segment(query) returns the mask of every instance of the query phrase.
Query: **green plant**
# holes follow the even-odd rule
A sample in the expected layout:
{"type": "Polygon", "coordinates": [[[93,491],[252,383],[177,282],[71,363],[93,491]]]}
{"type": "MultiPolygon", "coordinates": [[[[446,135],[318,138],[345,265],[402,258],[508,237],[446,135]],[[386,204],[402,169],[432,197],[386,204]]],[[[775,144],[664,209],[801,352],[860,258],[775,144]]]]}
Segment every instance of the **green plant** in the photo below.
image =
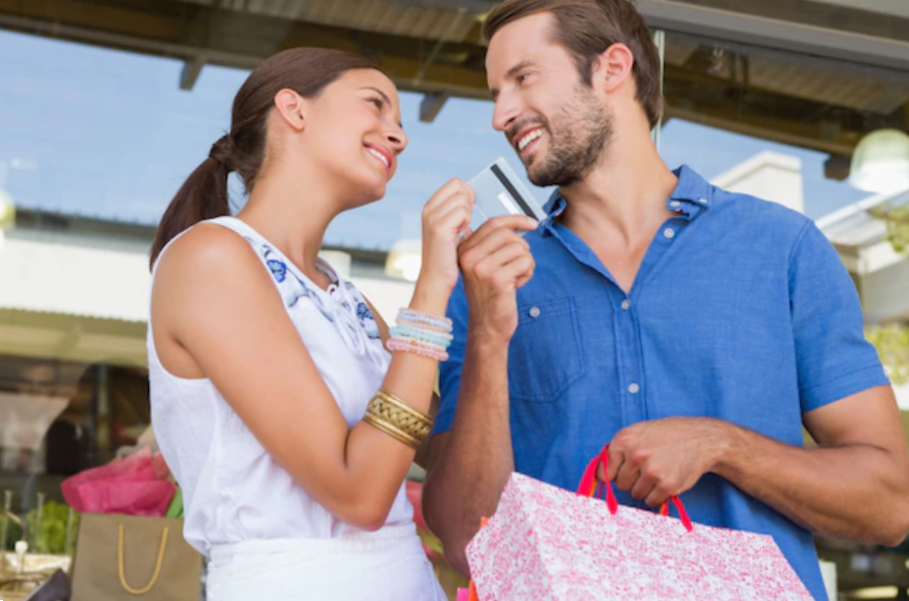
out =
{"type": "Polygon", "coordinates": [[[886,225],[886,238],[891,244],[896,252],[901,253],[909,253],[909,203],[900,206],[889,208],[883,208],[879,207],[871,211],[872,215],[885,221],[886,225]]]}
{"type": "MultiPolygon", "coordinates": [[[[71,550],[65,549],[66,541],[66,530],[69,517],[69,507],[65,504],[50,501],[44,504],[41,525],[36,542],[32,534],[36,526],[37,512],[35,508],[29,511],[25,519],[28,526],[28,541],[30,545],[29,552],[57,554],[64,554],[71,550]]],[[[10,520],[8,526],[6,545],[6,550],[12,550],[16,541],[21,539],[22,532],[18,525],[10,520]]],[[[74,541],[78,531],[79,513],[74,513],[70,541],[74,541]]]]}
{"type": "Polygon", "coordinates": [[[866,337],[876,348],[883,364],[888,368],[890,378],[895,385],[903,385],[909,383],[909,328],[893,325],[888,326],[871,328],[866,331],[866,337]]]}
{"type": "MultiPolygon", "coordinates": [[[[22,535],[22,531],[18,524],[11,520],[7,520],[7,537],[4,544],[0,544],[0,550],[13,550],[15,541],[19,540],[22,535]]],[[[2,516],[0,516],[0,521],[4,520],[2,516]]],[[[1,543],[5,541],[0,541],[1,543]]]]}

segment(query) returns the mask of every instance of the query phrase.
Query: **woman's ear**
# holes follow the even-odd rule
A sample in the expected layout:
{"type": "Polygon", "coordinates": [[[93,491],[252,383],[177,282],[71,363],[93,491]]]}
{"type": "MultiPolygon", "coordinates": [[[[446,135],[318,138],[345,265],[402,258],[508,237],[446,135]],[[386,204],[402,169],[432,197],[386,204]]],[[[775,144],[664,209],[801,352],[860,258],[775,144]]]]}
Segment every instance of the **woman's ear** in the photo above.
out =
{"type": "Polygon", "coordinates": [[[305,116],[307,105],[306,101],[298,94],[294,91],[289,89],[282,89],[276,95],[274,101],[277,112],[286,123],[293,129],[300,132],[304,130],[306,121],[305,116]]]}

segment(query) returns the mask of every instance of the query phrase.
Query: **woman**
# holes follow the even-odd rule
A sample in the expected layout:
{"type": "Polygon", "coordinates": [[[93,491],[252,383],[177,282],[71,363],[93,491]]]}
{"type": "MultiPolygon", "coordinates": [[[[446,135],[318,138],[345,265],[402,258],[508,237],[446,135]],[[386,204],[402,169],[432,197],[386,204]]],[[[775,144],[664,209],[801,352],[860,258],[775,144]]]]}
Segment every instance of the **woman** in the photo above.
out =
{"type": "Polygon", "coordinates": [[[209,559],[208,591],[210,600],[444,600],[416,533],[402,484],[416,451],[429,432],[431,395],[437,368],[451,339],[450,325],[443,316],[457,277],[457,243],[467,230],[473,205],[471,189],[455,179],[430,198],[423,213],[423,266],[409,309],[402,310],[391,335],[360,293],[317,257],[327,226],[338,213],[381,199],[406,145],[395,86],[372,62],[342,52],[295,48],[273,56],[252,73],[235,97],[230,133],[219,140],[181,188],[163,217],[152,251],[154,278],[148,341],[153,422],[159,445],[185,494],[185,538],[209,559]],[[227,185],[229,172],[238,172],[248,190],[248,202],[236,217],[229,217],[227,185]]]}

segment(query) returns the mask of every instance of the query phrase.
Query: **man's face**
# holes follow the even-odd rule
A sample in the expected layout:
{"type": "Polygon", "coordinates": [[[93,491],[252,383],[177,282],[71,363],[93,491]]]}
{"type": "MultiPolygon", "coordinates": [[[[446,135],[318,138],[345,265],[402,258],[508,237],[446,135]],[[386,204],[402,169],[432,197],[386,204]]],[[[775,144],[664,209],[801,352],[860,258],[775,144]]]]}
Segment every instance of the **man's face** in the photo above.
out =
{"type": "Polygon", "coordinates": [[[552,16],[547,13],[539,13],[512,22],[500,29],[491,40],[486,60],[488,83],[495,100],[493,128],[503,132],[525,165],[530,181],[539,186],[567,186],[582,181],[598,163],[612,134],[612,116],[594,90],[581,79],[576,65],[567,49],[551,41],[552,16]]]}

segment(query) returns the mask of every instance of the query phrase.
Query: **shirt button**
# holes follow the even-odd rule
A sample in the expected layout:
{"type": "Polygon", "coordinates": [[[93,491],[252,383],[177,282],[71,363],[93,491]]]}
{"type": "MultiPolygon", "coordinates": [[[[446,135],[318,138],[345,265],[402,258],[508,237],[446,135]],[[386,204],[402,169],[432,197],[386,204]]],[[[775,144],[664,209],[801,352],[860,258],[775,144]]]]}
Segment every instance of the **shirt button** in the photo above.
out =
{"type": "Polygon", "coordinates": [[[703,198],[701,198],[697,201],[702,204],[707,204],[707,199],[703,198]]]}
{"type": "Polygon", "coordinates": [[[632,383],[628,388],[629,393],[633,394],[637,394],[640,390],[640,386],[636,383],[632,383]]]}
{"type": "Polygon", "coordinates": [[[670,202],[670,207],[675,208],[677,208],[681,206],[681,202],[679,201],[674,201],[670,202]]]}
{"type": "Polygon", "coordinates": [[[540,316],[541,312],[540,308],[538,307],[532,307],[529,311],[529,316],[532,318],[536,318],[540,316]]]}
{"type": "Polygon", "coordinates": [[[629,300],[627,299],[621,303],[621,309],[626,310],[630,309],[631,304],[629,300]]]}
{"type": "Polygon", "coordinates": [[[670,228],[666,228],[663,233],[664,236],[668,239],[673,239],[675,236],[675,230],[674,230],[670,228]]]}

